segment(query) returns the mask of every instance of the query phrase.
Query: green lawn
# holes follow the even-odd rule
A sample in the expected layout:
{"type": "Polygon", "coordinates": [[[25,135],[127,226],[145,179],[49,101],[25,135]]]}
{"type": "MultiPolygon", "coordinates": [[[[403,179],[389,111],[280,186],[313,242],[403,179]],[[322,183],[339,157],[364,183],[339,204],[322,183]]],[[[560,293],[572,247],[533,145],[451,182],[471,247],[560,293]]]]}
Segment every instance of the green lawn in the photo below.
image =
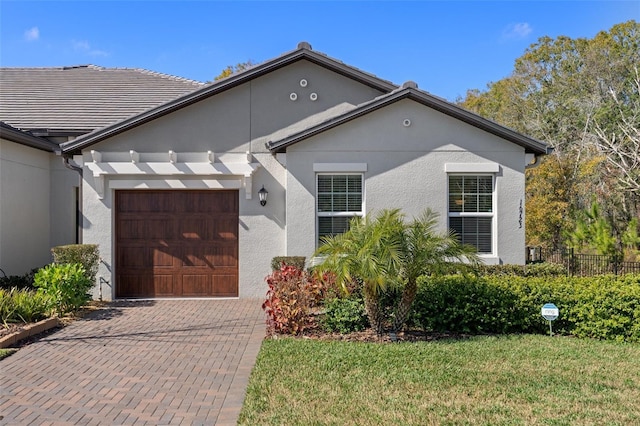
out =
{"type": "Polygon", "coordinates": [[[415,343],[380,344],[336,342],[284,338],[265,341],[252,374],[239,424],[314,425],[334,425],[517,424],[573,425],[578,424],[640,424],[640,345],[615,343],[573,338],[525,335],[498,337],[478,337],[468,340],[415,343]]]}

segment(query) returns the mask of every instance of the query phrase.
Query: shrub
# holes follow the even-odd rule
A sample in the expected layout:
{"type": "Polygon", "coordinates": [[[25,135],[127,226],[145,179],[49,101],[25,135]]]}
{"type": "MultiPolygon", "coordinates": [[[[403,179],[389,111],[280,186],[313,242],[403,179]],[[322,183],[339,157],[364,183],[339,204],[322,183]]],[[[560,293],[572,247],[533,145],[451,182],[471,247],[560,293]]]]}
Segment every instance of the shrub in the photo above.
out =
{"type": "Polygon", "coordinates": [[[73,264],[51,264],[41,269],[35,276],[35,284],[38,288],[38,291],[47,295],[52,299],[56,312],[60,315],[76,311],[86,303],[90,298],[88,292],[93,284],[89,279],[83,266],[78,263],[73,264]]]}
{"type": "Polygon", "coordinates": [[[534,263],[536,264],[520,265],[511,264],[501,265],[480,265],[478,268],[479,275],[486,276],[515,276],[530,277],[567,276],[567,270],[565,266],[555,263],[534,263]]]}
{"type": "Polygon", "coordinates": [[[288,265],[293,266],[300,270],[304,270],[305,266],[306,258],[303,256],[277,256],[272,259],[271,264],[272,271],[278,271],[284,265],[288,265]]]}
{"type": "Polygon", "coordinates": [[[83,266],[87,277],[93,285],[95,281],[100,259],[99,254],[98,246],[93,244],[73,244],[71,245],[67,245],[54,247],[51,249],[53,256],[54,263],[59,264],[74,264],[78,263],[83,266]]]}
{"type": "Polygon", "coordinates": [[[322,281],[305,271],[294,266],[283,264],[279,270],[275,271],[266,278],[268,289],[265,301],[262,306],[268,316],[267,323],[270,332],[289,334],[299,334],[312,325],[311,308],[317,306],[323,295],[323,285],[322,281]]]}
{"type": "Polygon", "coordinates": [[[35,273],[39,270],[39,268],[35,268],[23,275],[18,275],[6,276],[0,277],[0,288],[8,290],[15,288],[20,289],[35,290],[34,281],[34,277],[35,273]]]}
{"type": "Polygon", "coordinates": [[[6,326],[10,323],[25,322],[23,323],[35,322],[49,317],[51,310],[51,300],[47,295],[41,294],[31,290],[13,288],[9,291],[0,289],[0,321],[6,326]]]}
{"type": "Polygon", "coordinates": [[[361,297],[349,297],[347,298],[333,298],[326,301],[325,304],[326,311],[322,321],[322,326],[328,331],[346,334],[351,332],[364,330],[369,325],[364,306],[364,302],[361,297]]]}
{"type": "Polygon", "coordinates": [[[426,330],[474,333],[548,333],[548,324],[541,316],[541,306],[550,302],[558,306],[560,315],[553,323],[554,333],[631,342],[640,342],[640,275],[587,277],[526,277],[510,276],[472,277],[466,278],[460,275],[437,278],[421,278],[411,323],[426,330]]]}
{"type": "Polygon", "coordinates": [[[456,275],[440,277],[421,277],[410,324],[428,331],[445,331],[469,333],[503,333],[519,331],[518,322],[519,313],[516,308],[517,304],[517,296],[509,291],[493,285],[480,278],[456,275]]]}

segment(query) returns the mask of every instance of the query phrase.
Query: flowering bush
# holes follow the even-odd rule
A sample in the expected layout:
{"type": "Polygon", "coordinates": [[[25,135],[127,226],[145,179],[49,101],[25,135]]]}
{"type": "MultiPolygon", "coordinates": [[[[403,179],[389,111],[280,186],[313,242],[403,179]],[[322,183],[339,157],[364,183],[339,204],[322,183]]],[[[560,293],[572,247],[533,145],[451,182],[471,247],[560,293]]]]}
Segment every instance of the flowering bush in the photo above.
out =
{"type": "Polygon", "coordinates": [[[294,266],[283,264],[280,269],[275,271],[266,278],[268,288],[265,301],[262,306],[268,317],[267,322],[268,329],[271,333],[292,334],[299,334],[314,324],[310,310],[317,306],[323,297],[325,287],[322,280],[317,276],[294,266]]]}

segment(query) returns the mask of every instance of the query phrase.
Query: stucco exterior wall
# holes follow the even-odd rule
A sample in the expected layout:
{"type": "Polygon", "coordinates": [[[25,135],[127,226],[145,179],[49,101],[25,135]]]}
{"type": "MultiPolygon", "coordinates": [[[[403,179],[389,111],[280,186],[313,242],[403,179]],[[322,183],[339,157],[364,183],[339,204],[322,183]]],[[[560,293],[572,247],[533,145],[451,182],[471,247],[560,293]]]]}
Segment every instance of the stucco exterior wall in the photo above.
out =
{"type": "Polygon", "coordinates": [[[523,148],[409,100],[404,100],[288,147],[287,153],[287,255],[310,256],[316,248],[315,163],[367,163],[364,175],[364,213],[382,209],[399,207],[409,217],[417,215],[428,207],[440,213],[439,223],[442,230],[447,228],[448,178],[444,168],[447,163],[465,164],[497,163],[501,166],[495,176],[494,253],[483,256],[486,263],[524,263],[524,202],[524,176],[525,156],[523,148]],[[403,125],[404,119],[412,121],[408,128],[403,125]]]}
{"type": "Polygon", "coordinates": [[[91,171],[85,165],[83,183],[83,242],[98,244],[103,261],[98,272],[98,282],[93,292],[93,297],[108,300],[115,296],[114,233],[113,196],[116,189],[210,189],[223,188],[239,190],[239,297],[265,296],[266,288],[264,277],[270,273],[270,262],[273,257],[286,254],[285,225],[286,221],[285,206],[286,169],[264,146],[264,136],[313,114],[344,102],[359,104],[382,93],[307,61],[301,61],[184,108],[96,144],[83,152],[84,165],[92,161],[91,150],[118,155],[125,162],[130,149],[142,153],[166,153],[170,150],[180,153],[205,153],[212,150],[216,155],[216,161],[224,162],[229,153],[251,152],[252,162],[260,165],[251,178],[252,184],[251,199],[247,199],[244,182],[241,176],[211,176],[111,175],[104,179],[104,196],[100,200],[91,171]],[[263,185],[269,192],[268,204],[264,207],[259,204],[257,192],[263,185]],[[296,101],[290,100],[290,94],[295,91],[299,94],[296,101]],[[310,93],[317,93],[316,101],[310,100],[310,93]],[[307,87],[300,86],[301,79],[307,80],[307,87]]]}
{"type": "Polygon", "coordinates": [[[65,167],[60,156],[50,154],[50,192],[51,196],[50,207],[50,221],[51,225],[50,236],[50,246],[53,247],[61,245],[74,244],[81,241],[76,241],[77,226],[76,219],[76,192],[80,185],[80,175],[76,172],[65,167]]]}
{"type": "Polygon", "coordinates": [[[51,154],[2,139],[0,139],[0,266],[7,275],[21,275],[34,268],[43,266],[51,261],[50,250],[50,219],[49,212],[50,190],[50,158],[51,154]]]}

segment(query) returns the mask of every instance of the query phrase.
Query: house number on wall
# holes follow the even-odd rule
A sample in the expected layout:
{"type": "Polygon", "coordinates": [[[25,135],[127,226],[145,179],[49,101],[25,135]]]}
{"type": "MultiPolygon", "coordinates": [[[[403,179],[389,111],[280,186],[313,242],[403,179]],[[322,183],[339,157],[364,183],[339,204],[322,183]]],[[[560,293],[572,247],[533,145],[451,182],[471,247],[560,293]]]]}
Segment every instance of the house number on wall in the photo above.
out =
{"type": "Polygon", "coordinates": [[[524,200],[520,199],[519,210],[519,229],[522,229],[523,225],[523,215],[524,211],[523,206],[523,201],[524,200]]]}

